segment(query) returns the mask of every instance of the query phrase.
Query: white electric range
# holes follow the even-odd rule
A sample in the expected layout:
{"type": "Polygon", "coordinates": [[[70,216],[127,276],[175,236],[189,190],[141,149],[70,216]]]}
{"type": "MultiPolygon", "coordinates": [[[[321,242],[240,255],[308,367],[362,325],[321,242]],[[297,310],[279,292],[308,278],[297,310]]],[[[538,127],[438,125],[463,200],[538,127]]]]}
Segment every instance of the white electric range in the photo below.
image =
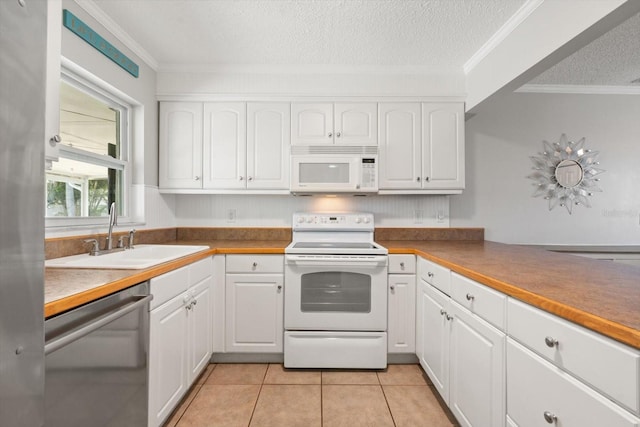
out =
{"type": "Polygon", "coordinates": [[[374,219],[371,213],[296,213],[293,217],[293,241],[285,250],[285,319],[284,364],[286,368],[311,368],[384,369],[387,362],[387,278],[388,250],[374,242],[374,219]]]}

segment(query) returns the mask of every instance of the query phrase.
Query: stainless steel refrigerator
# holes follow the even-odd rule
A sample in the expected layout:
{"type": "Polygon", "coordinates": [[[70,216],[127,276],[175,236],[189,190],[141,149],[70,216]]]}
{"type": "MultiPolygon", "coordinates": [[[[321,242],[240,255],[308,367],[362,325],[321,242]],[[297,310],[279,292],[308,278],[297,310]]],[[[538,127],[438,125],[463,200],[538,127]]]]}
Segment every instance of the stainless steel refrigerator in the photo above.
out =
{"type": "Polygon", "coordinates": [[[44,325],[43,316],[44,294],[44,146],[47,5],[45,0],[0,0],[0,427],[42,426],[44,422],[44,325]]]}

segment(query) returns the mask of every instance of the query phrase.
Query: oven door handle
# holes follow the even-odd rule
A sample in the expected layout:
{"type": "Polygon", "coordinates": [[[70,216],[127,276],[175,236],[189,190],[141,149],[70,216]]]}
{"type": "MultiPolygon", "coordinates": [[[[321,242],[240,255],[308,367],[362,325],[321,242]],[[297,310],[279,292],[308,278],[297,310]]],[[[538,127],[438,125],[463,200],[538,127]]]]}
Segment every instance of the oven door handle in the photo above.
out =
{"type": "Polygon", "coordinates": [[[338,257],[310,257],[304,256],[288,255],[286,258],[286,263],[290,265],[294,265],[302,267],[347,267],[370,268],[377,268],[387,266],[388,258],[385,256],[372,256],[360,258],[346,257],[342,258],[338,257]]]}

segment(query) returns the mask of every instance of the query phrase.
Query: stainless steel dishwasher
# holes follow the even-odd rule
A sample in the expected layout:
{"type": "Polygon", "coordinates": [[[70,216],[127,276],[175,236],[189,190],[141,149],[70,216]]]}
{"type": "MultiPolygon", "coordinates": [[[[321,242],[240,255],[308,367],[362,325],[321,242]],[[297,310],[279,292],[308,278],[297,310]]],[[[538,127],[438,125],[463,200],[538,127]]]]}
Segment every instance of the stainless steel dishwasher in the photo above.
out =
{"type": "Polygon", "coordinates": [[[147,426],[149,322],[149,301],[153,298],[149,293],[149,283],[144,282],[45,321],[45,427],[84,427],[89,426],[138,427],[147,426]]]}

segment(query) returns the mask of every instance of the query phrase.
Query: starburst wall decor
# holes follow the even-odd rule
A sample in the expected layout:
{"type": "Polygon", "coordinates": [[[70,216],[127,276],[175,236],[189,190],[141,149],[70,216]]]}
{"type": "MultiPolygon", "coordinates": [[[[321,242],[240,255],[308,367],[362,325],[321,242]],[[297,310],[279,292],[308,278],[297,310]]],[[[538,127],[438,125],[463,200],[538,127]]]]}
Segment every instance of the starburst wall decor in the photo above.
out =
{"type": "Polygon", "coordinates": [[[534,180],[536,188],[532,196],[537,197],[541,196],[548,201],[549,211],[558,205],[565,207],[568,213],[571,214],[573,206],[581,205],[591,207],[589,198],[593,193],[602,191],[597,184],[601,180],[595,177],[606,171],[595,167],[600,164],[595,160],[599,152],[584,149],[585,137],[576,142],[568,141],[566,135],[562,133],[559,142],[551,143],[543,141],[544,151],[537,156],[530,156],[535,171],[527,177],[534,180]]]}

